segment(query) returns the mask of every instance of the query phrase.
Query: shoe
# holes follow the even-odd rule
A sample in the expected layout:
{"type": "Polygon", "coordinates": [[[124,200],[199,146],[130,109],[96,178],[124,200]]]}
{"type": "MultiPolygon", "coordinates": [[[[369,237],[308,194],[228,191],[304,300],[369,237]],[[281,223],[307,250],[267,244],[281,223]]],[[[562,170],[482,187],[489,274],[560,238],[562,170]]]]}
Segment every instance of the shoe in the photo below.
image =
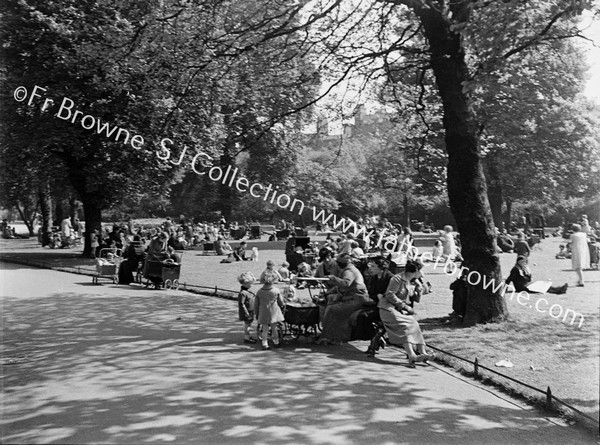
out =
{"type": "Polygon", "coordinates": [[[271,347],[267,345],[263,345],[262,348],[262,350],[270,350],[271,348],[271,347]]]}
{"type": "Polygon", "coordinates": [[[578,285],[577,283],[577,287],[584,287],[584,284],[583,283],[579,283],[578,285]]]}
{"type": "Polygon", "coordinates": [[[252,338],[245,338],[244,341],[244,343],[249,344],[254,344],[258,341],[256,339],[252,338]]]}
{"type": "Polygon", "coordinates": [[[418,356],[417,355],[416,361],[418,362],[422,362],[426,363],[430,360],[433,360],[435,357],[435,355],[431,353],[426,353],[418,356]]]}
{"type": "Polygon", "coordinates": [[[569,283],[565,283],[560,289],[560,294],[563,294],[567,292],[568,284],[569,283]]]}
{"type": "Polygon", "coordinates": [[[411,368],[416,368],[415,362],[416,363],[418,361],[418,357],[414,359],[409,359],[408,367],[411,368]]]}

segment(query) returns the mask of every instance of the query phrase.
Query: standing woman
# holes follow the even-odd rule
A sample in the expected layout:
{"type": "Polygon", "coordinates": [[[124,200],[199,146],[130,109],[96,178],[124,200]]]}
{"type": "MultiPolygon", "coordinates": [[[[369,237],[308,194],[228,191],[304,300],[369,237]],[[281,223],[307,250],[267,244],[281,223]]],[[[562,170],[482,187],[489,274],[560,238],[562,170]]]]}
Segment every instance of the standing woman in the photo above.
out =
{"type": "Polygon", "coordinates": [[[419,325],[414,316],[413,310],[407,303],[414,288],[411,284],[412,280],[418,278],[420,274],[417,265],[413,262],[408,262],[403,273],[396,275],[391,279],[386,292],[378,303],[379,310],[381,319],[386,329],[390,342],[397,345],[402,345],[408,356],[410,366],[414,367],[415,362],[427,361],[435,357],[425,350],[425,342],[419,325]],[[415,354],[414,346],[419,354],[415,354]]]}
{"type": "Polygon", "coordinates": [[[572,227],[573,232],[570,237],[570,240],[572,255],[571,259],[573,268],[576,272],[579,280],[577,286],[584,287],[583,269],[590,269],[590,255],[586,233],[582,232],[580,224],[574,224],[572,227]]]}
{"type": "Polygon", "coordinates": [[[443,256],[450,260],[454,260],[456,256],[457,252],[456,244],[453,233],[452,234],[453,228],[451,225],[447,225],[444,227],[444,231],[440,239],[443,245],[443,256]]]}

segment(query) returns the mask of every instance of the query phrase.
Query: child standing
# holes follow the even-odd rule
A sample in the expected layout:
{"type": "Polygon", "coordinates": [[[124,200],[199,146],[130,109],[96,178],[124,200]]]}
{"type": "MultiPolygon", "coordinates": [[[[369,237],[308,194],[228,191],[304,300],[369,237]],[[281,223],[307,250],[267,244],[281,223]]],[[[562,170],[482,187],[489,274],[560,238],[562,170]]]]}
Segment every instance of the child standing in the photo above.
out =
{"type": "Polygon", "coordinates": [[[276,348],[280,348],[280,334],[279,323],[284,321],[282,310],[285,306],[280,291],[272,285],[280,278],[275,270],[266,269],[261,276],[261,282],[264,286],[256,293],[255,306],[255,310],[257,322],[260,326],[260,335],[262,339],[262,349],[266,350],[270,349],[267,338],[269,327],[271,327],[274,346],[276,348]]]}
{"type": "Polygon", "coordinates": [[[251,325],[254,318],[255,296],[249,289],[256,280],[254,276],[251,272],[244,272],[237,278],[241,285],[241,289],[238,295],[239,320],[244,322],[244,343],[256,343],[256,339],[251,337],[251,325]]]}

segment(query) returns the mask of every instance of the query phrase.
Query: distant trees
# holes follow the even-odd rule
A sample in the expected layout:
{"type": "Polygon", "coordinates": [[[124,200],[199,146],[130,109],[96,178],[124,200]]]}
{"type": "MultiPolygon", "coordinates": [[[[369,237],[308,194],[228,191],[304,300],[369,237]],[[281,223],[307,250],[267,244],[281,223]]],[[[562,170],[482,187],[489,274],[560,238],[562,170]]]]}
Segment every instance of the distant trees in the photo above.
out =
{"type": "MultiPolygon", "coordinates": [[[[264,8],[261,2],[246,1],[231,3],[130,2],[120,6],[104,0],[34,2],[9,0],[2,3],[3,69],[2,116],[4,137],[0,150],[3,165],[11,166],[22,180],[17,184],[4,184],[33,198],[39,189],[36,177],[64,177],[83,204],[87,233],[100,228],[102,211],[123,202],[136,203],[148,196],[168,194],[168,187],[179,170],[189,171],[191,161],[197,153],[203,152],[222,164],[232,163],[240,152],[249,151],[255,165],[266,166],[265,159],[278,155],[279,145],[298,122],[298,116],[285,119],[283,130],[271,131],[293,109],[307,107],[312,99],[311,91],[318,83],[318,74],[295,50],[293,33],[279,34],[278,30],[293,23],[294,17],[285,9],[264,8]],[[12,91],[23,85],[30,95],[37,86],[35,100],[15,101],[12,91]],[[21,155],[30,158],[29,164],[15,162],[21,155]]],[[[220,200],[226,214],[232,208],[225,189],[221,189],[220,200]]],[[[280,156],[278,163],[293,162],[293,157],[280,156]]],[[[86,239],[84,255],[90,253],[89,235],[86,239]]]]}

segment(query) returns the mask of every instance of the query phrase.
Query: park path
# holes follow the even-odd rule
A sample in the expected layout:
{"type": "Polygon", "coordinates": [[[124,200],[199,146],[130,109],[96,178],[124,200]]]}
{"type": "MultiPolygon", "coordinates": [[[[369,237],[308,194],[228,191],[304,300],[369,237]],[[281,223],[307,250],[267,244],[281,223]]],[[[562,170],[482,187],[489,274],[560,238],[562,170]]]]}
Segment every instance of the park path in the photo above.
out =
{"type": "Polygon", "coordinates": [[[371,360],[362,353],[366,342],[355,342],[338,347],[316,346],[305,341],[288,342],[280,350],[266,351],[242,343],[236,302],[175,291],[148,290],[136,286],[92,285],[89,277],[2,263],[0,292],[2,308],[2,443],[242,443],[335,443],[512,444],[523,443],[556,444],[596,443],[596,437],[573,427],[435,364],[410,370],[399,351],[387,348],[371,360]]]}

